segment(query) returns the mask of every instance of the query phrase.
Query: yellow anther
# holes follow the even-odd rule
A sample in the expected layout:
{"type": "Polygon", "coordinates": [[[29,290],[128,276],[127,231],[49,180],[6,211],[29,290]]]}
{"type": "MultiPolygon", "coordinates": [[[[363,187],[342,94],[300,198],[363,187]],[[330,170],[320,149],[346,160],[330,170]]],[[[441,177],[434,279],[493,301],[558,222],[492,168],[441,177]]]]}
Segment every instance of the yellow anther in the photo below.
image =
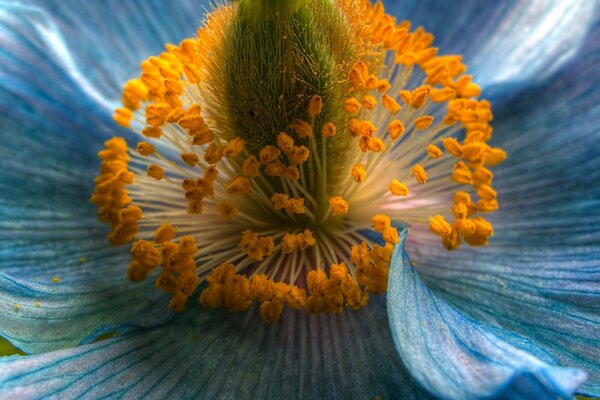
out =
{"type": "Polygon", "coordinates": [[[59,277],[52,277],[51,280],[53,283],[59,283],[61,280],[61,278],[59,277]]]}
{"type": "Polygon", "coordinates": [[[415,108],[419,108],[423,106],[430,92],[431,88],[430,86],[421,86],[413,91],[412,94],[410,102],[411,107],[415,108]]]}
{"type": "Polygon", "coordinates": [[[164,82],[164,85],[167,90],[177,95],[181,95],[183,92],[184,87],[182,83],[182,82],[177,79],[170,78],[166,78],[164,82]]]}
{"type": "Polygon", "coordinates": [[[234,158],[238,156],[244,149],[246,141],[240,138],[234,138],[229,141],[224,150],[223,153],[225,157],[234,158]]]}
{"type": "Polygon", "coordinates": [[[279,320],[283,311],[284,304],[280,301],[277,300],[273,301],[266,301],[261,304],[260,309],[260,314],[263,320],[267,323],[273,323],[279,320]]]}
{"type": "Polygon", "coordinates": [[[366,178],[366,169],[364,164],[354,164],[352,168],[351,173],[355,182],[358,183],[364,182],[366,178]]]}
{"type": "Polygon", "coordinates": [[[405,128],[401,121],[397,120],[393,120],[390,124],[388,128],[388,131],[392,139],[394,140],[398,138],[404,133],[405,129],[405,128]]]}
{"type": "Polygon", "coordinates": [[[147,175],[157,180],[161,180],[163,179],[165,174],[163,168],[156,164],[151,164],[147,169],[147,175]]]}
{"type": "Polygon", "coordinates": [[[313,137],[313,133],[312,126],[311,124],[305,121],[298,119],[297,119],[292,122],[291,127],[296,133],[300,138],[311,138],[313,137]]]}
{"type": "Polygon", "coordinates": [[[389,185],[388,188],[392,194],[396,195],[397,196],[408,196],[409,192],[409,190],[406,184],[402,183],[397,180],[393,179],[389,185]]]}
{"type": "Polygon", "coordinates": [[[432,88],[429,94],[430,99],[435,103],[439,103],[448,101],[452,99],[456,96],[456,92],[455,90],[451,88],[446,87],[444,88],[439,89],[435,88],[432,88]]]}
{"type": "Polygon", "coordinates": [[[199,146],[207,144],[214,140],[214,134],[211,130],[207,129],[201,129],[203,130],[193,131],[193,135],[192,144],[195,145],[199,146]]]}
{"type": "Polygon", "coordinates": [[[385,145],[383,141],[379,138],[373,137],[369,137],[367,142],[368,148],[369,150],[377,153],[381,152],[385,150],[385,145]]]}
{"type": "Polygon", "coordinates": [[[464,218],[462,219],[457,219],[457,220],[454,225],[455,225],[456,229],[460,235],[464,236],[464,237],[473,235],[475,233],[476,229],[476,224],[471,220],[464,218]]]}
{"type": "Polygon", "coordinates": [[[293,181],[300,179],[300,171],[298,167],[294,166],[288,166],[286,169],[285,177],[293,181]]]}
{"type": "Polygon", "coordinates": [[[264,147],[264,148],[260,150],[259,155],[260,159],[263,164],[267,164],[271,163],[277,159],[281,155],[281,151],[280,149],[276,147],[271,145],[268,145],[264,147]]]}
{"type": "Polygon", "coordinates": [[[383,240],[387,243],[391,244],[395,244],[399,242],[399,235],[397,229],[394,227],[389,226],[383,229],[382,234],[383,240]]]}
{"type": "Polygon", "coordinates": [[[123,89],[122,98],[123,105],[127,108],[132,110],[136,110],[140,107],[143,100],[147,98],[148,94],[148,89],[142,81],[138,79],[132,79],[125,83],[123,89]]]}
{"type": "Polygon", "coordinates": [[[321,97],[322,96],[315,95],[311,97],[308,108],[308,114],[311,118],[315,118],[317,115],[321,113],[323,106],[323,101],[321,97]]]}
{"type": "Polygon", "coordinates": [[[312,231],[308,230],[310,229],[305,229],[304,232],[296,235],[296,239],[298,246],[299,250],[303,251],[310,247],[314,246],[316,244],[316,240],[313,235],[312,231]]]}
{"type": "Polygon", "coordinates": [[[365,63],[361,61],[357,61],[353,66],[349,73],[348,78],[351,84],[355,90],[361,90],[365,88],[368,77],[368,69],[365,63]]]}
{"type": "Polygon", "coordinates": [[[297,166],[289,165],[285,170],[285,177],[293,181],[297,181],[300,177],[300,171],[297,166]]]}
{"type": "Polygon", "coordinates": [[[288,172],[286,165],[280,162],[275,162],[268,165],[265,170],[265,173],[270,176],[285,176],[288,172]]]}
{"type": "Polygon", "coordinates": [[[196,154],[192,153],[183,153],[181,154],[181,158],[187,165],[192,166],[194,166],[198,164],[199,160],[199,158],[196,154]]]}
{"type": "Polygon", "coordinates": [[[190,115],[187,112],[186,115],[178,120],[177,122],[180,127],[189,131],[200,129],[205,127],[205,122],[203,118],[199,115],[190,115]]]}
{"type": "Polygon", "coordinates": [[[334,196],[329,199],[329,203],[332,211],[332,215],[336,216],[337,215],[342,215],[348,213],[349,209],[349,205],[348,204],[342,197],[338,196],[334,196]]]}
{"type": "Polygon", "coordinates": [[[209,164],[213,165],[218,163],[223,157],[224,151],[224,147],[219,145],[215,143],[211,143],[205,150],[204,155],[204,160],[209,164]]]}
{"type": "Polygon", "coordinates": [[[415,128],[418,130],[422,130],[426,129],[431,126],[432,122],[433,124],[434,118],[430,116],[425,115],[416,119],[414,122],[415,128]]]}
{"type": "Polygon", "coordinates": [[[185,64],[183,68],[184,73],[187,79],[190,83],[198,83],[201,79],[201,75],[198,69],[193,66],[190,64],[185,64]]]}
{"type": "Polygon", "coordinates": [[[359,135],[366,137],[371,137],[376,132],[377,128],[371,121],[367,120],[364,120],[359,123],[358,127],[358,131],[359,135]]]}
{"type": "Polygon", "coordinates": [[[464,98],[473,97],[477,97],[480,95],[481,91],[480,87],[476,84],[472,82],[472,77],[469,75],[464,75],[459,78],[454,85],[456,91],[460,97],[466,97],[464,98]]]}
{"type": "Polygon", "coordinates": [[[304,203],[304,198],[291,198],[286,194],[279,193],[275,193],[271,198],[272,203],[277,211],[284,209],[289,213],[294,214],[305,214],[304,203]]]}
{"type": "Polygon", "coordinates": [[[366,82],[365,84],[367,89],[372,90],[376,89],[377,87],[378,81],[377,76],[373,75],[375,74],[370,74],[367,78],[366,82]]]}
{"type": "Polygon", "coordinates": [[[153,138],[157,139],[161,137],[162,135],[162,131],[160,127],[146,127],[142,132],[143,135],[149,138],[153,138]]]}
{"type": "Polygon", "coordinates": [[[377,81],[376,89],[381,93],[385,93],[386,92],[391,88],[391,84],[386,79],[382,79],[377,81]]]}
{"type": "Polygon", "coordinates": [[[259,170],[261,165],[259,161],[253,156],[251,156],[244,160],[242,166],[243,175],[253,177],[258,177],[260,174],[259,170]]]}
{"type": "Polygon", "coordinates": [[[262,261],[266,257],[270,256],[274,249],[274,245],[273,238],[270,236],[260,237],[255,233],[250,230],[246,230],[242,232],[242,237],[239,246],[242,252],[246,254],[250,258],[256,261],[262,261]]]}
{"type": "Polygon", "coordinates": [[[176,233],[176,229],[172,224],[166,223],[156,229],[154,239],[156,243],[162,243],[166,242],[171,241],[175,238],[176,233]]]}
{"type": "Polygon", "coordinates": [[[369,137],[363,136],[359,138],[358,145],[358,146],[362,152],[367,152],[369,149],[369,137]]]}
{"type": "Polygon", "coordinates": [[[438,159],[443,153],[441,149],[438,146],[431,144],[429,146],[428,144],[427,150],[428,156],[433,159],[438,159]]]}
{"type": "Polygon", "coordinates": [[[293,146],[287,154],[290,164],[295,166],[303,163],[309,158],[310,152],[308,148],[304,146],[293,146]]]}
{"type": "Polygon", "coordinates": [[[377,101],[375,97],[370,95],[367,95],[362,98],[362,104],[365,108],[369,110],[373,110],[376,106],[377,105],[377,101]]]}
{"type": "Polygon", "coordinates": [[[336,133],[336,127],[332,122],[328,122],[323,126],[322,131],[321,133],[323,137],[328,138],[333,137],[336,133]]]}
{"type": "Polygon", "coordinates": [[[155,146],[149,143],[145,142],[139,142],[137,145],[137,151],[143,156],[148,156],[154,154],[156,151],[155,146]]]}
{"type": "Polygon", "coordinates": [[[285,254],[290,254],[294,252],[298,249],[298,245],[295,234],[286,233],[282,238],[281,247],[282,254],[287,255],[285,254]]]}
{"type": "Polygon", "coordinates": [[[400,97],[406,105],[411,105],[412,93],[410,90],[402,90],[398,92],[400,97]]]}
{"type": "Polygon", "coordinates": [[[472,163],[478,164],[482,163],[484,158],[490,153],[490,149],[488,145],[484,143],[478,142],[474,142],[467,144],[463,145],[461,149],[462,150],[463,158],[467,160],[472,163]]]}
{"type": "Polygon", "coordinates": [[[493,179],[493,175],[491,171],[484,167],[479,166],[475,166],[472,175],[472,182],[474,186],[491,185],[492,179],[493,179]]]}
{"type": "Polygon", "coordinates": [[[487,166],[495,166],[501,163],[505,160],[507,155],[505,151],[499,148],[492,148],[489,154],[486,155],[484,163],[487,166]]]}
{"type": "Polygon", "coordinates": [[[232,201],[225,200],[217,205],[217,208],[219,213],[223,218],[228,219],[233,217],[238,214],[238,209],[232,201]]]}
{"type": "Polygon", "coordinates": [[[377,214],[371,218],[371,220],[373,227],[376,231],[381,233],[382,232],[387,228],[391,226],[391,218],[388,216],[384,214],[377,214]]]}
{"type": "Polygon", "coordinates": [[[490,200],[486,199],[482,199],[477,202],[477,204],[478,210],[483,213],[492,212],[492,211],[496,211],[499,207],[498,201],[496,199],[490,200]]]}
{"type": "Polygon", "coordinates": [[[171,106],[167,103],[157,103],[155,104],[151,104],[146,107],[146,122],[150,125],[155,127],[159,127],[163,125],[167,122],[168,115],[171,110],[171,106]]]}
{"type": "Polygon", "coordinates": [[[464,162],[460,161],[454,165],[454,168],[452,174],[452,178],[456,183],[463,184],[472,184],[472,175],[471,171],[467,165],[464,162]]]}
{"type": "Polygon", "coordinates": [[[245,195],[250,193],[251,185],[249,179],[242,177],[238,176],[231,179],[227,184],[227,193],[235,195],[245,195]]]}
{"type": "Polygon", "coordinates": [[[158,249],[153,246],[155,245],[151,242],[143,240],[139,240],[133,244],[130,251],[133,259],[142,265],[148,267],[149,269],[159,265],[162,261],[162,256],[158,249]]]}
{"type": "Polygon", "coordinates": [[[446,150],[451,154],[456,157],[462,157],[462,147],[456,139],[454,138],[448,137],[450,138],[445,138],[443,141],[443,145],[446,150]]]}
{"type": "Polygon", "coordinates": [[[131,122],[133,119],[133,114],[131,110],[127,108],[117,108],[113,116],[114,121],[121,126],[127,128],[131,126],[131,122]]]}
{"type": "Polygon", "coordinates": [[[360,132],[361,121],[356,118],[351,118],[348,122],[348,130],[350,134],[354,137],[359,136],[360,132]]]}
{"type": "Polygon", "coordinates": [[[357,113],[360,111],[361,105],[359,101],[355,98],[353,97],[351,98],[346,100],[344,106],[346,112],[351,113],[357,113]]]}
{"type": "Polygon", "coordinates": [[[387,110],[391,113],[394,114],[398,112],[401,108],[397,101],[393,99],[393,98],[386,94],[385,93],[382,97],[382,103],[387,110]]]}
{"type": "Polygon", "coordinates": [[[277,142],[278,146],[283,152],[287,152],[291,150],[294,145],[294,141],[292,137],[288,135],[284,132],[280,132],[277,138],[277,142]]]}
{"type": "Polygon", "coordinates": [[[450,235],[452,228],[450,224],[446,221],[444,217],[440,215],[433,216],[429,220],[429,227],[432,232],[442,238],[444,238],[450,235]]]}
{"type": "Polygon", "coordinates": [[[477,188],[477,192],[481,199],[488,201],[495,200],[497,197],[497,193],[493,188],[488,185],[481,185],[477,188]]]}
{"type": "Polygon", "coordinates": [[[425,170],[420,164],[415,164],[412,169],[412,173],[420,184],[425,184],[427,181],[427,174],[425,170]]]}
{"type": "Polygon", "coordinates": [[[216,167],[211,165],[207,168],[206,169],[204,173],[204,179],[208,182],[213,182],[217,179],[218,175],[218,171],[216,167]]]}
{"type": "Polygon", "coordinates": [[[272,195],[271,200],[274,206],[277,211],[281,210],[285,208],[289,200],[289,196],[286,194],[278,193],[274,193],[276,194],[272,195]]]}

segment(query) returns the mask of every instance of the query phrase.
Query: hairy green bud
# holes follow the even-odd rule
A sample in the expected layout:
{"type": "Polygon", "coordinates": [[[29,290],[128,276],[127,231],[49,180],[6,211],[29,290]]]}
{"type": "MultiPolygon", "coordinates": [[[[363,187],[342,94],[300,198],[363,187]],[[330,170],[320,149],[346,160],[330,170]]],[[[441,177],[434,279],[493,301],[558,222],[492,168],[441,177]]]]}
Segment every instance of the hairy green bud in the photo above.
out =
{"type": "MultiPolygon", "coordinates": [[[[211,96],[220,98],[221,107],[216,111],[220,126],[232,135],[244,138],[252,151],[257,151],[266,145],[274,143],[277,135],[281,132],[293,133],[291,126],[296,119],[312,122],[316,145],[320,148],[322,140],[320,133],[323,125],[330,122],[340,127],[345,124],[345,115],[343,104],[351,89],[347,77],[348,71],[357,58],[358,49],[353,43],[347,22],[339,9],[329,0],[278,1],[272,0],[246,0],[242,1],[226,34],[219,58],[222,78],[218,96],[211,96]],[[316,95],[322,96],[324,108],[315,121],[310,121],[307,110],[310,99],[316,95]]],[[[346,135],[339,135],[327,141],[330,168],[327,173],[332,182],[337,182],[337,161],[345,156],[352,140],[346,135]]],[[[298,140],[297,144],[308,144],[308,140],[298,140]]]]}

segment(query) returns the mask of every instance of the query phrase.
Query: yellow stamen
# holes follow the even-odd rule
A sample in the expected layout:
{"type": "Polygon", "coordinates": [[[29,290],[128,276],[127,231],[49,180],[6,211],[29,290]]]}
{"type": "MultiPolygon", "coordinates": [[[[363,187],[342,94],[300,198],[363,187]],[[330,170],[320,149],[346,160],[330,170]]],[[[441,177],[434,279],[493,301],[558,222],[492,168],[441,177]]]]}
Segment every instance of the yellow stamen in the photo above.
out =
{"type": "Polygon", "coordinates": [[[365,164],[355,164],[352,168],[351,173],[355,182],[358,183],[364,182],[366,178],[366,169],[364,165],[365,164]]]}
{"type": "Polygon", "coordinates": [[[398,180],[393,179],[388,187],[391,193],[397,196],[408,196],[409,192],[407,185],[398,181],[398,180]]]}
{"type": "Polygon", "coordinates": [[[423,130],[428,128],[433,122],[434,118],[431,116],[423,116],[418,118],[417,118],[414,123],[417,130],[423,130]]]}
{"type": "Polygon", "coordinates": [[[287,306],[313,313],[338,313],[345,307],[357,309],[367,304],[370,295],[386,292],[391,252],[401,237],[391,221],[409,221],[417,225],[429,219],[429,227],[448,251],[463,245],[485,246],[493,234],[493,226],[481,216],[499,208],[491,167],[507,159],[504,150],[488,145],[493,133],[491,103],[477,98],[481,91],[458,55],[439,55],[431,34],[386,14],[382,2],[336,0],[334,8],[318,1],[307,8],[302,36],[289,27],[289,18],[270,19],[275,40],[252,47],[261,17],[253,15],[244,35],[231,35],[231,28],[249,12],[237,2],[217,6],[195,37],[165,46],[166,50],[141,62],[139,76],[126,82],[121,97],[123,105],[113,114],[117,124],[133,128],[142,138],[133,151],[123,139],[108,140],[99,155],[102,164],[91,201],[97,206],[99,219],[110,226],[109,240],[113,245],[132,244],[129,277],[137,281],[156,274],[156,287],[171,293],[170,309],[180,312],[202,279],[209,284],[199,297],[204,307],[223,307],[234,312],[246,310],[256,301],[261,317],[270,324],[280,319],[287,306]],[[265,54],[285,54],[285,60],[272,59],[278,74],[256,74],[262,70],[250,48],[265,54]],[[426,211],[440,206],[425,197],[434,191],[441,200],[454,195],[445,210],[430,218],[426,211]],[[409,187],[394,177],[406,179],[410,173],[423,185],[435,173],[435,178],[408,199],[409,187]],[[386,245],[380,246],[359,239],[370,223],[386,245]],[[128,168],[131,153],[135,171],[142,171],[138,180],[128,168]],[[282,53],[278,47],[283,42],[293,47],[282,53]],[[178,232],[189,232],[189,236],[177,237],[178,232]],[[311,18],[322,14],[335,18],[311,18]]]}
{"type": "Polygon", "coordinates": [[[419,164],[416,165],[412,167],[412,173],[420,184],[425,184],[427,181],[427,174],[424,168],[419,164]]]}
{"type": "Polygon", "coordinates": [[[348,213],[349,209],[349,206],[347,202],[340,196],[330,197],[329,202],[332,211],[332,215],[336,216],[338,215],[342,215],[348,213]]]}

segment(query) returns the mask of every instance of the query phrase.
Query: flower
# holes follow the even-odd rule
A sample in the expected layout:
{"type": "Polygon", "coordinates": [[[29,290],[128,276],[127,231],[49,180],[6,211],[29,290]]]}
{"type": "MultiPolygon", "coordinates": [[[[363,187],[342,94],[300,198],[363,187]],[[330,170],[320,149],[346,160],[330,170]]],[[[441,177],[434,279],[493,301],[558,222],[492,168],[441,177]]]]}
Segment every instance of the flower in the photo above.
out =
{"type": "MultiPolygon", "coordinates": [[[[186,311],[173,319],[165,304],[171,301],[145,283],[131,284],[121,278],[130,255],[103,245],[105,231],[96,225],[86,204],[94,174],[94,154],[108,134],[129,137],[129,132],[116,128],[108,118],[119,84],[128,79],[127,62],[140,43],[153,42],[144,52],[157,49],[152,36],[179,39],[164,32],[177,26],[195,28],[187,3],[168,7],[173,23],[166,23],[162,6],[144,3],[125,15],[100,9],[75,11],[67,5],[58,5],[48,16],[42,8],[10,4],[0,14],[3,49],[3,78],[2,148],[4,155],[0,180],[6,190],[6,226],[10,229],[3,254],[0,293],[4,301],[0,332],[18,347],[35,355],[1,360],[0,379],[4,396],[39,397],[53,393],[63,397],[111,395],[194,397],[423,397],[428,392],[444,398],[476,398],[487,395],[537,397],[570,396],[578,387],[582,393],[598,394],[597,350],[598,294],[593,222],[597,212],[594,134],[598,127],[595,91],[599,77],[593,66],[597,51],[596,9],[591,4],[557,5],[546,11],[527,38],[518,37],[519,25],[512,18],[528,12],[498,4],[477,10],[440,9],[440,4],[427,6],[428,19],[406,7],[393,12],[435,28],[440,47],[450,50],[470,44],[463,54],[476,62],[469,65],[495,107],[494,141],[508,152],[511,162],[498,169],[495,188],[500,192],[502,208],[492,220],[495,230],[492,246],[446,253],[435,236],[415,226],[408,236],[407,251],[416,264],[413,268],[404,250],[405,231],[400,232],[390,271],[388,305],[389,333],[382,299],[373,297],[363,310],[332,316],[285,312],[274,327],[257,320],[258,309],[240,314],[203,310],[190,301],[186,311]],[[114,54],[117,48],[124,56],[121,63],[109,62],[104,70],[98,66],[99,54],[114,54]],[[529,38],[551,36],[553,46],[529,38]],[[95,342],[99,336],[117,331],[115,338],[95,342]],[[484,61],[474,48],[496,56],[484,61]],[[109,20],[111,34],[98,35],[109,20]],[[63,37],[59,29],[81,33],[63,37]],[[453,29],[461,39],[450,45],[453,29]],[[449,20],[471,20],[464,26],[449,20]],[[394,339],[400,358],[391,350],[394,339]],[[149,18],[139,20],[139,9],[149,18]],[[548,22],[561,21],[567,29],[548,22]],[[158,20],[152,29],[147,20],[158,20]]],[[[352,208],[352,202],[333,196],[328,202],[340,219],[352,208]]],[[[406,191],[400,182],[387,182],[398,194],[406,191]]],[[[282,211],[290,200],[282,197],[282,211]]],[[[357,168],[353,177],[367,173],[357,168]]],[[[255,240],[250,231],[246,242],[255,240]]]]}

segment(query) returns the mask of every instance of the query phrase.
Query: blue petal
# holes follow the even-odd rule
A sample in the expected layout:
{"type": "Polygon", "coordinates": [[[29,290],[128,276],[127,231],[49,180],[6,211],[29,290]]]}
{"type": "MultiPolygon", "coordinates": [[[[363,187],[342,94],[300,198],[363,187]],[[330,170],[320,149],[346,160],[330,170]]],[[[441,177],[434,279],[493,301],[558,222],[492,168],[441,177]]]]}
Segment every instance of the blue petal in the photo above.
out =
{"type": "Polygon", "coordinates": [[[149,55],[157,54],[164,50],[164,44],[178,42],[187,37],[193,36],[201,24],[209,3],[209,0],[182,0],[174,1],[152,0],[130,0],[126,2],[115,0],[92,1],[66,0],[36,0],[28,2],[48,15],[64,36],[65,48],[69,48],[74,65],[85,66],[83,71],[88,79],[93,82],[97,91],[106,98],[119,99],[120,89],[124,82],[138,73],[138,64],[149,55]]]}
{"type": "Polygon", "coordinates": [[[403,246],[397,246],[392,259],[389,281],[388,306],[390,325],[396,346],[402,359],[413,376],[437,397],[448,399],[511,398],[540,399],[570,398],[578,387],[586,378],[586,373],[576,369],[551,366],[556,363],[551,355],[531,341],[509,331],[494,328],[464,316],[430,291],[411,264],[403,246]]]}
{"type": "Polygon", "coordinates": [[[0,333],[25,352],[40,352],[72,346],[93,339],[106,330],[115,329],[115,325],[152,325],[168,319],[164,299],[159,291],[154,290],[150,281],[142,285],[129,283],[125,278],[128,258],[126,249],[114,250],[106,243],[107,230],[96,221],[94,207],[88,202],[97,168],[96,153],[110,134],[123,134],[110,118],[112,106],[99,88],[106,87],[88,72],[96,68],[92,59],[76,59],[60,31],[57,23],[37,7],[1,3],[0,8],[0,161],[0,272],[0,296],[3,310],[0,314],[0,333]],[[52,283],[52,278],[60,278],[60,283],[52,283]],[[81,265],[80,258],[87,258],[87,262],[81,265]]]}
{"type": "Polygon", "coordinates": [[[478,83],[485,87],[501,82],[516,81],[528,82],[542,79],[549,76],[574,55],[593,20],[593,16],[598,4],[593,1],[564,1],[558,2],[536,1],[511,1],[483,2],[476,0],[469,0],[458,3],[441,0],[413,0],[393,1],[384,1],[388,11],[399,18],[408,20],[417,25],[421,25],[436,36],[436,44],[444,54],[462,54],[466,63],[478,83]]]}
{"type": "Polygon", "coordinates": [[[334,316],[313,316],[289,310],[284,313],[282,321],[274,325],[267,325],[261,321],[256,309],[235,316],[223,311],[209,311],[193,306],[166,326],[132,333],[77,348],[34,356],[0,359],[0,398],[18,397],[97,398],[103,397],[152,398],[258,398],[263,399],[306,398],[371,399],[377,396],[387,399],[414,399],[427,397],[407,375],[397,354],[392,349],[393,343],[387,328],[385,306],[379,298],[365,309],[334,316]]]}
{"type": "MultiPolygon", "coordinates": [[[[27,353],[38,353],[75,346],[81,343],[89,343],[105,333],[126,327],[155,326],[167,321],[173,316],[167,309],[168,299],[159,291],[153,288],[152,282],[136,286],[130,283],[123,277],[115,277],[111,285],[65,285],[34,283],[16,279],[8,275],[0,273],[0,335],[6,338],[15,346],[27,353]]],[[[127,260],[120,260],[122,265],[127,265],[127,260]]]]}
{"type": "Polygon", "coordinates": [[[600,395],[600,268],[600,136],[600,71],[597,67],[600,59],[600,25],[597,21],[575,59],[545,83],[521,93],[497,114],[495,125],[495,143],[507,149],[509,157],[503,166],[498,167],[494,183],[499,192],[501,209],[490,217],[496,230],[489,247],[478,249],[462,249],[449,255],[431,235],[419,235],[409,250],[423,279],[436,291],[471,316],[506,328],[531,338],[553,355],[561,365],[577,366],[590,374],[590,380],[581,386],[581,391],[596,396],[600,395]]]}

